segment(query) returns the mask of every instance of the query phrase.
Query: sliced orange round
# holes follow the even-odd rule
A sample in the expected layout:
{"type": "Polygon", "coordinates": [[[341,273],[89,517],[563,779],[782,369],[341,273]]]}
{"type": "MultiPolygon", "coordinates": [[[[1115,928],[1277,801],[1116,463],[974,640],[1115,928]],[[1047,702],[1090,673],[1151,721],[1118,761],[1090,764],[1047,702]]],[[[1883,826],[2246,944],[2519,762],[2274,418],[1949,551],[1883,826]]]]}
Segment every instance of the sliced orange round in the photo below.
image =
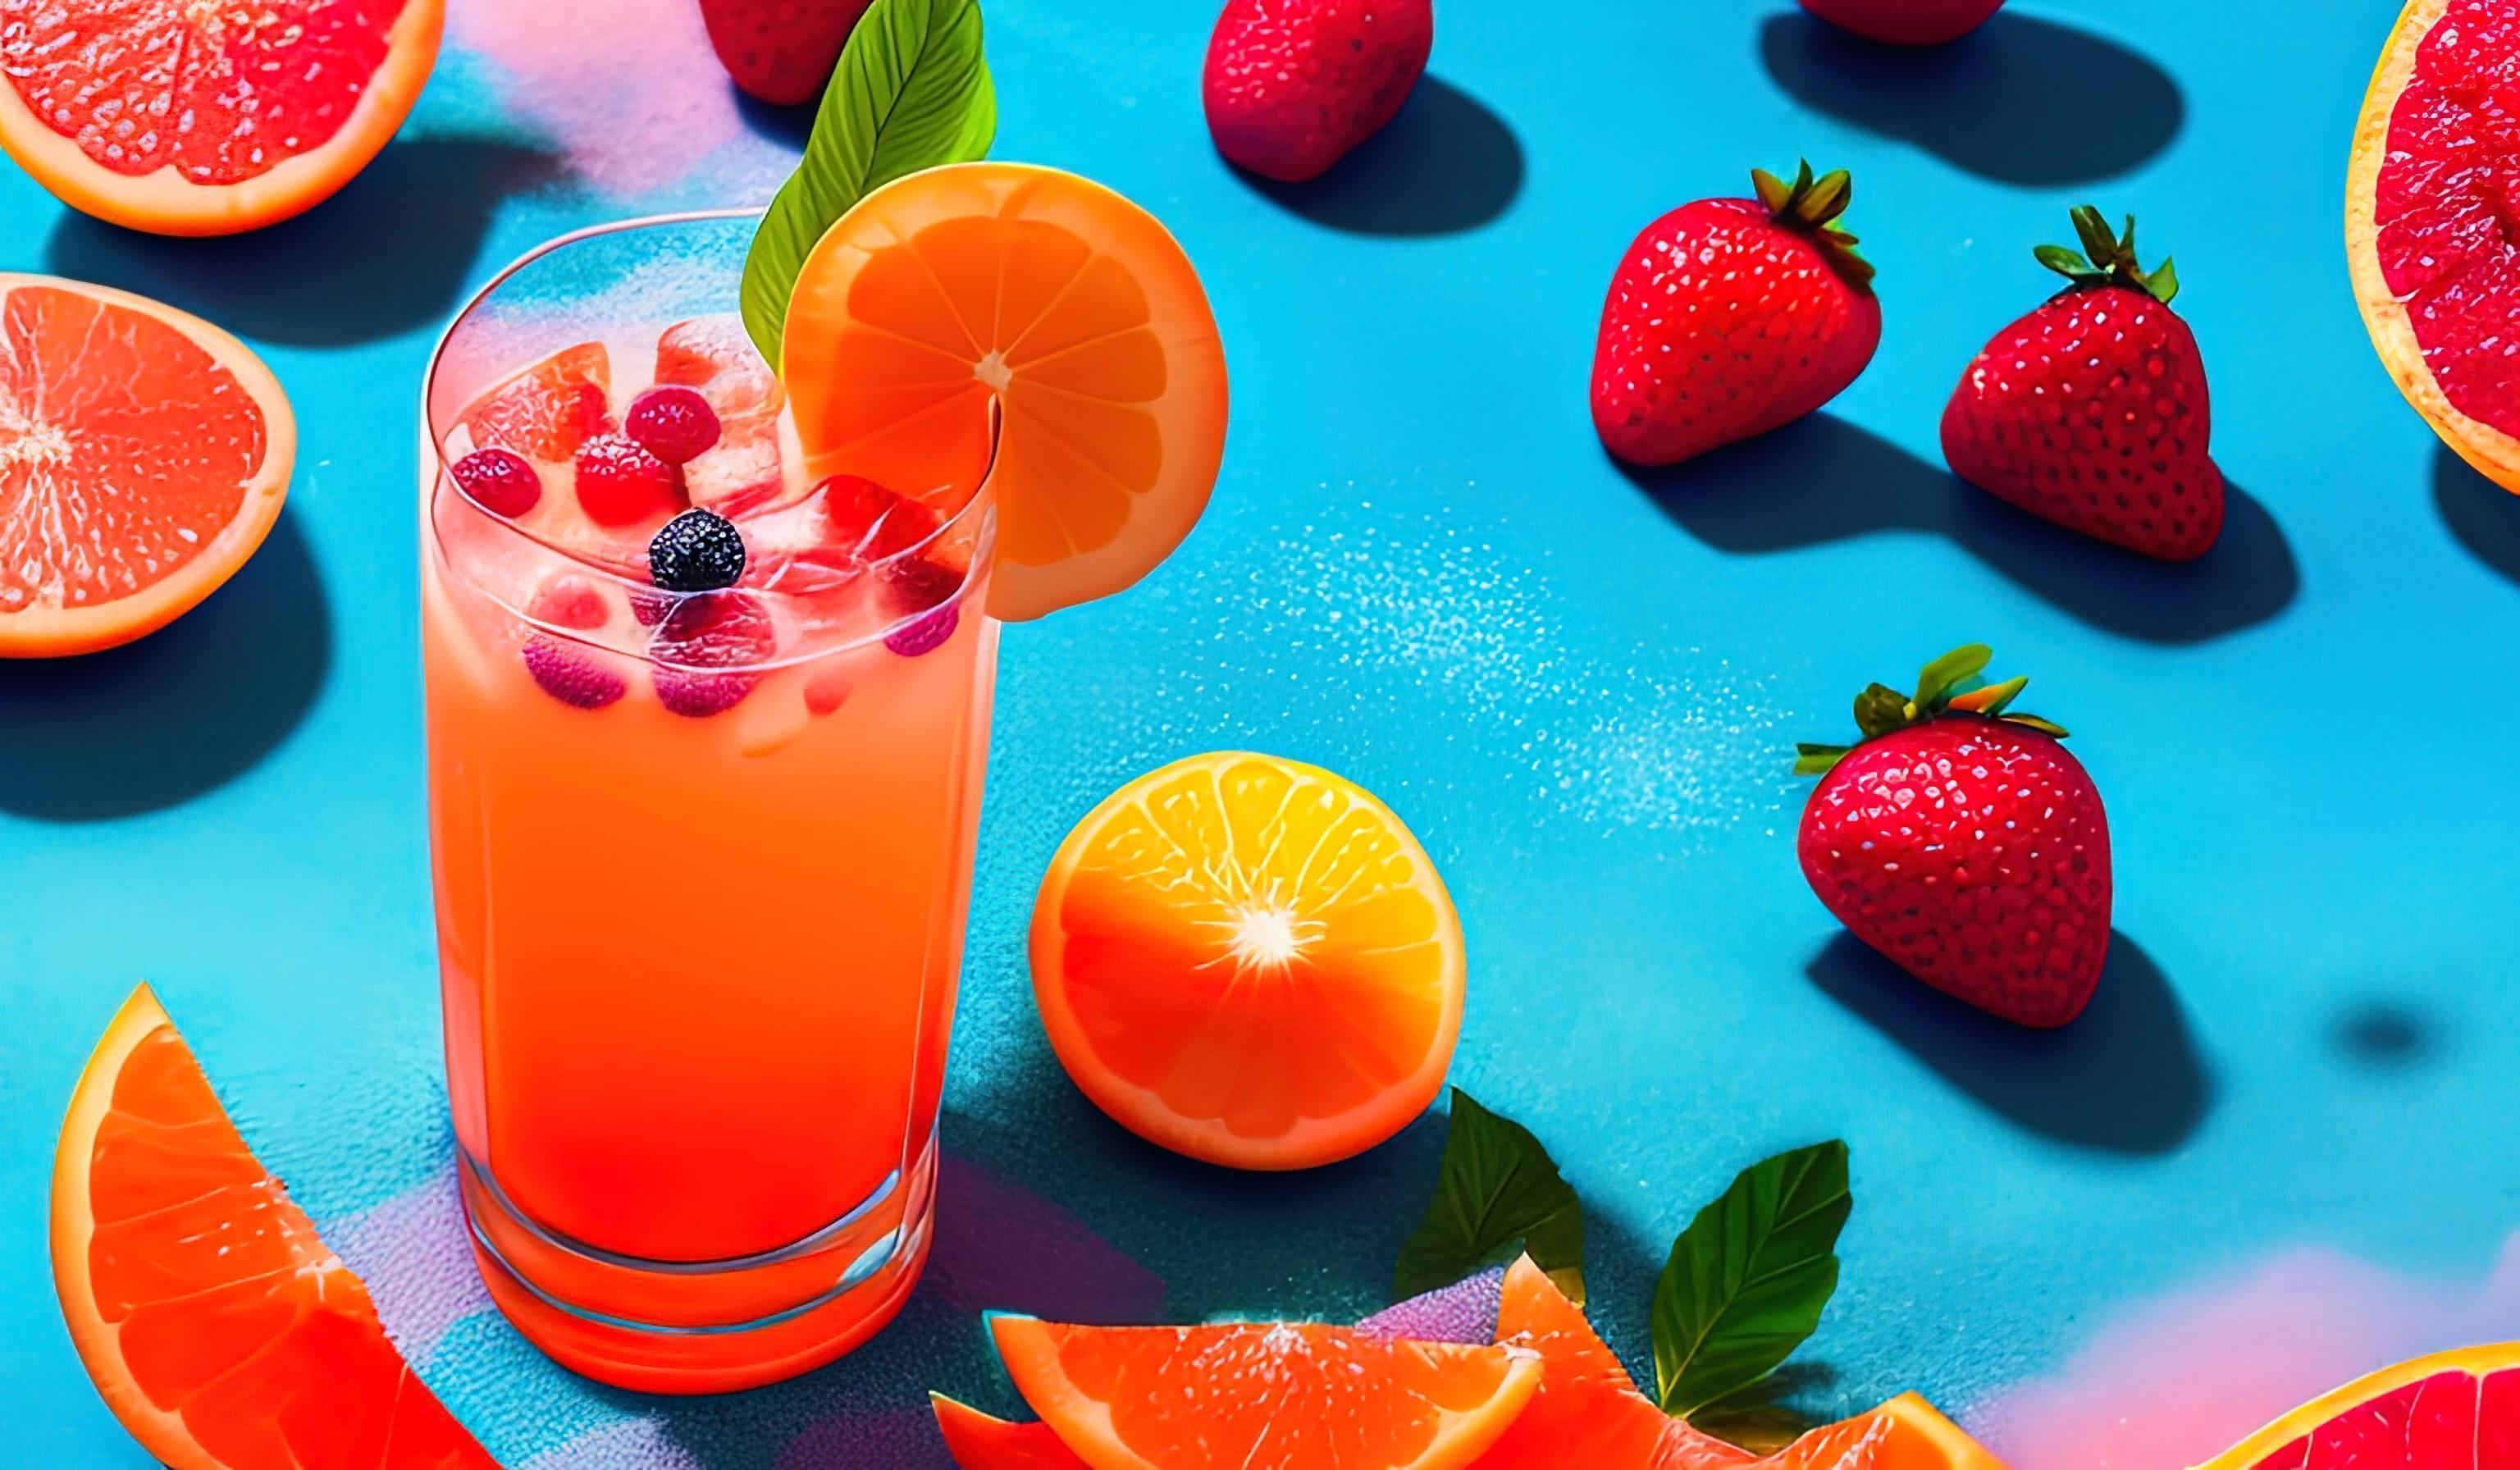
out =
{"type": "Polygon", "coordinates": [[[2510,200],[2520,188],[2520,122],[2505,102],[2515,36],[2505,0],[2408,0],[2379,59],[2354,140],[2348,178],[2346,238],[2357,300],[2375,348],[2408,401],[2452,449],[2504,488],[2520,493],[2520,360],[2510,352],[2516,323],[2520,323],[2520,248],[2510,237],[2510,200]]]}
{"type": "Polygon", "coordinates": [[[332,196],[381,151],[410,111],[433,67],[443,26],[443,0],[47,0],[0,7],[0,148],[63,201],[93,216],[138,230],[188,236],[234,234],[292,216],[332,196]]]}
{"type": "Polygon", "coordinates": [[[1327,770],[1264,755],[1223,751],[1179,761],[1130,781],[1086,815],[1061,845],[1040,886],[1029,940],[1038,1009],[1055,1051],[1076,1085],[1109,1116],[1152,1142],[1211,1162],[1249,1169],[1293,1170],[1352,1156],[1391,1136],[1425,1109],[1440,1089],[1459,1035],[1464,996],[1464,952],[1459,917],[1432,862],[1402,821],[1371,793],[1327,770]]]}
{"type": "Polygon", "coordinates": [[[56,1152],[51,1249],[55,1281],[72,1342],[109,1407],[148,1452],[174,1470],[497,1470],[497,1466],[416,1376],[386,1338],[364,1284],[323,1244],[310,1222],[249,1151],[154,996],[143,986],[112,1021],[79,1080],[56,1152]]]}
{"type": "Polygon", "coordinates": [[[1516,1348],[1397,1341],[1342,1327],[1306,1323],[1229,1323],[1182,1327],[1089,1327],[1002,1315],[991,1320],[992,1337],[1019,1393],[1064,1444],[1097,1470],[1447,1470],[1470,1465],[1507,1431],[1540,1385],[1539,1357],[1516,1348]]]}
{"type": "Polygon", "coordinates": [[[1196,523],[1217,478],[1227,423],[1227,375],[1215,322],[1194,268],[1154,216],[1108,188],[1054,168],[982,161],[939,167],[896,180],[862,199],[822,238],[803,265],[786,316],[782,370],[811,475],[856,472],[905,493],[970,483],[971,438],[992,396],[1003,409],[1003,437],[994,475],[1000,516],[989,613],[1003,619],[1025,619],[1128,588],[1162,560],[1196,523]]]}
{"type": "Polygon", "coordinates": [[[259,546],[282,509],[293,461],[295,428],[289,402],[268,368],[236,338],[192,315],[131,293],[47,277],[0,273],[0,658],[86,652],[129,642],[169,623],[218,588],[259,546]]]}
{"type": "Polygon", "coordinates": [[[2497,1470],[2520,1464],[2520,1341],[2459,1349],[2413,1359],[2366,1375],[2293,1410],[2205,1464],[2198,1470],[2497,1470]]]}

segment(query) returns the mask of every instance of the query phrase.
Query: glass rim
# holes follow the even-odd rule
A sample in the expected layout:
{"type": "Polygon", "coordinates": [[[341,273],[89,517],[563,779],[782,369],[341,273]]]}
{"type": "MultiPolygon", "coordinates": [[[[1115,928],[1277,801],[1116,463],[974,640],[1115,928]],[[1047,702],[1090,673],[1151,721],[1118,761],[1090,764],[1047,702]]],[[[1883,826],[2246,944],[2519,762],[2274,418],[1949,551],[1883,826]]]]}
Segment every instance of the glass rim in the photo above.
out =
{"type": "MultiPolygon", "coordinates": [[[[767,206],[737,206],[665,212],[587,225],[545,240],[517,256],[465,298],[432,344],[422,379],[422,428],[436,468],[422,504],[430,556],[440,569],[539,633],[673,671],[715,673],[769,671],[876,644],[967,601],[975,579],[967,568],[962,585],[942,602],[853,637],[761,660],[734,664],[689,665],[643,650],[626,649],[591,639],[586,631],[551,623],[463,569],[463,558],[453,554],[437,519],[436,497],[451,488],[465,511],[481,517],[502,536],[520,541],[567,563],[571,571],[616,587],[628,597],[651,599],[663,604],[657,626],[686,601],[739,593],[774,607],[802,603],[809,595],[787,589],[742,586],[701,593],[675,593],[592,560],[484,507],[457,481],[430,408],[436,380],[455,334],[500,288],[538,261],[587,242],[658,228],[762,218],[767,206]]],[[[859,577],[874,577],[917,559],[988,505],[1003,448],[1004,405],[993,393],[988,401],[988,457],[968,497],[920,541],[863,563],[859,577]]]]}

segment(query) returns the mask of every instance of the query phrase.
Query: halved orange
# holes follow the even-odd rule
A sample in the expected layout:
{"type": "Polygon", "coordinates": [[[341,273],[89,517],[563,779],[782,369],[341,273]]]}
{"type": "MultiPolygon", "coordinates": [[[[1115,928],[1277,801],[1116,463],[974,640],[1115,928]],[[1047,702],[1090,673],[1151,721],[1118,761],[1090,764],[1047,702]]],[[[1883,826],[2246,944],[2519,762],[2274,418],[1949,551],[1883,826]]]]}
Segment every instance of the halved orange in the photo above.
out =
{"type": "Polygon", "coordinates": [[[1207,1161],[1248,1169],[1301,1169],[1351,1156],[1384,1140],[1421,1113],[1439,1091],[1459,1034],[1464,996],[1464,951],[1459,917],[1432,862],[1402,821],[1367,790],[1323,769],[1263,755],[1223,751],[1182,760],[1129,781],[1087,815],[1067,836],[1041,883],[1029,940],[1038,1009],[1055,1051],[1076,1085],[1109,1116],[1152,1142],[1207,1161]]]}
{"type": "Polygon", "coordinates": [[[1343,1327],[1307,1323],[1229,1323],[1181,1327],[1089,1327],[1000,1315],[990,1321],[995,1344],[1019,1393],[1064,1444],[1097,1470],[1459,1470],[1475,1462],[1527,1405],[1542,1377],[1539,1357],[1520,1348],[1396,1341],[1343,1327]]]}
{"type": "Polygon", "coordinates": [[[2293,1410],[2205,1464],[2198,1470],[2501,1470],[2520,1465],[2520,1341],[2459,1349],[2413,1359],[2366,1375],[2293,1410]]]}
{"type": "Polygon", "coordinates": [[[2379,59],[2354,139],[2348,177],[2345,237],[2357,299],[2374,346],[2407,399],[2455,452],[2502,487],[2520,493],[2520,361],[2510,350],[2520,324],[2520,242],[2512,238],[2510,201],[2520,187],[2520,121],[2508,104],[2508,70],[2520,47],[2520,26],[2505,0],[2408,0],[2379,59]]]}
{"type": "Polygon", "coordinates": [[[987,610],[1000,619],[1025,619],[1128,588],[1169,555],[1200,516],[1218,474],[1227,422],[1227,373],[1214,320],[1195,271],[1175,239],[1146,210],[1104,186],[1051,167],[977,161],[934,168],[894,181],[862,199],[822,238],[802,267],[786,316],[782,371],[812,477],[845,470],[908,493],[924,486],[968,486],[991,395],[1003,406],[1003,439],[994,475],[999,507],[998,562],[987,610]]]}
{"type": "Polygon", "coordinates": [[[236,233],[294,215],[332,196],[381,151],[407,115],[433,67],[443,26],[443,0],[49,0],[6,7],[0,29],[0,147],[64,202],[101,219],[139,230],[185,237],[236,233]]]}
{"type": "Polygon", "coordinates": [[[219,587],[257,549],[281,511],[293,460],[296,431],[289,402],[269,369],[235,337],[190,314],[131,293],[49,277],[0,273],[0,658],[75,654],[127,643],[172,621],[219,587]]]}
{"type": "Polygon", "coordinates": [[[498,1470],[495,1463],[414,1374],[385,1336],[364,1284],[322,1243],[309,1220],[254,1158],[213,1094],[191,1051],[147,988],[140,988],[110,1025],[77,1085],[57,1149],[52,1201],[52,1257],[55,1281],[71,1339],[104,1400],[144,1449],[175,1470],[498,1470]]]}

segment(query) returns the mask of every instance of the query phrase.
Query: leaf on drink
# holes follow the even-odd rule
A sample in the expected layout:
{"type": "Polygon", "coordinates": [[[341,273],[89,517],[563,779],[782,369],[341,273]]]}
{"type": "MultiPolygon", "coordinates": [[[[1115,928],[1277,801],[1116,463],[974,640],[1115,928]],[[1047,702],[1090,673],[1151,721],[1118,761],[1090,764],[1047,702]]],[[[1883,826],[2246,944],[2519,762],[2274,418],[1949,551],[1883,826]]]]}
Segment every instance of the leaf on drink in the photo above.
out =
{"type": "Polygon", "coordinates": [[[747,332],[767,362],[778,370],[788,299],[807,255],[832,224],[865,195],[890,181],[925,168],[983,157],[995,136],[996,111],[993,85],[983,53],[978,0],[875,0],[853,27],[820,106],[798,168],[778,193],[761,222],[747,256],[741,288],[741,310],[747,332]]]}

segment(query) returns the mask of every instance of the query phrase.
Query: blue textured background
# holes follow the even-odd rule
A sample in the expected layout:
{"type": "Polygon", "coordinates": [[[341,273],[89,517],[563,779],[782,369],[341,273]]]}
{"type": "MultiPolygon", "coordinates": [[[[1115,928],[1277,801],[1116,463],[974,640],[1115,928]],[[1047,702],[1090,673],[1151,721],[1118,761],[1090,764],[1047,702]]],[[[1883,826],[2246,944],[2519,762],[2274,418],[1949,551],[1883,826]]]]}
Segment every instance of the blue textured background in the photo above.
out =
{"type": "MultiPolygon", "coordinates": [[[[1075,1097],[1039,1037],[1017,942],[1036,877],[1065,826],[1109,786],[1165,758],[1232,744],[1327,763],[1381,792],[1413,823],[1453,885],[1472,947],[1471,1002],[1454,1078],[1550,1141],[1592,1212],[1597,1308],[1634,1355],[1661,1249],[1734,1169],[1778,1146],[1844,1136],[1857,1176],[1842,1289],[1799,1380],[1808,1407],[1836,1412],[1913,1385],[1961,1414],[2065,1363],[2120,1307],[2302,1244],[2445,1279],[2481,1276],[2520,1213],[2510,959],[2520,887],[2495,746],[2520,716],[2499,650],[2515,627],[2520,508],[2440,451],[2374,363],[2349,297],[2338,228],[2345,144],[2392,5],[2025,0],[1963,47],[1906,59],[1848,46],[1775,0],[1593,0],[1543,22],[1536,9],[1444,4],[1430,80],[1391,131],[1310,190],[1256,188],[1212,156],[1195,95],[1209,13],[1177,0],[989,0],[1004,156],[1070,166],[1139,198],[1174,228],[1208,281],[1234,372],[1234,423],[1214,509],[1180,556],[1131,595],[1009,632],[977,901],[945,1131],[965,1172],[1152,1272],[1110,1315],[1371,1310],[1432,1178],[1440,1119],[1362,1160],[1295,1179],[1228,1177],[1139,1145],[1075,1097]],[[1789,741],[1842,735],[1853,690],[1981,637],[2076,736],[2114,819],[2121,932],[2089,1016],[2055,1037],[1982,1023],[1839,942],[1794,869],[1789,741]],[[2028,253],[2084,199],[2140,215],[2148,253],[2174,248],[2216,394],[2216,452],[2238,494],[2225,544],[2193,567],[2145,565],[2015,517],[1942,473],[1935,420],[1969,353],[2047,289],[2028,253]],[[1849,167],[1888,326],[1877,361],[1822,418],[1679,472],[1631,478],[1598,453],[1582,396],[1603,285],[1622,245],[1651,216],[1801,154],[1849,167]]],[[[528,114],[499,61],[453,46],[401,142],[344,195],[302,220],[240,242],[156,242],[84,221],[0,168],[0,265],[117,283],[203,311],[262,347],[298,406],[301,465],[280,532],[228,591],[148,644],[68,666],[0,668],[0,1401],[15,1462],[84,1469],[143,1464],[85,1384],[48,1289],[43,1200],[60,1108],[96,1035],[135,980],[154,981],[257,1148],[326,1225],[434,1198],[444,1146],[422,804],[411,423],[425,349],[466,289],[559,229],[657,206],[763,198],[794,120],[747,111],[758,132],[652,188],[602,187],[528,114]]],[[[930,1384],[1010,1407],[964,1303],[929,1294],[876,1347],[805,1382],[730,1403],[662,1405],[573,1384],[478,1313],[425,1324],[427,1372],[504,1459],[751,1468],[933,1462],[916,1408],[930,1384]]],[[[954,1225],[959,1276],[1022,1305],[1091,1311],[1017,1213],[954,1225]]],[[[428,1304],[398,1298],[391,1241],[370,1249],[388,1319],[409,1339],[428,1304]]]]}

